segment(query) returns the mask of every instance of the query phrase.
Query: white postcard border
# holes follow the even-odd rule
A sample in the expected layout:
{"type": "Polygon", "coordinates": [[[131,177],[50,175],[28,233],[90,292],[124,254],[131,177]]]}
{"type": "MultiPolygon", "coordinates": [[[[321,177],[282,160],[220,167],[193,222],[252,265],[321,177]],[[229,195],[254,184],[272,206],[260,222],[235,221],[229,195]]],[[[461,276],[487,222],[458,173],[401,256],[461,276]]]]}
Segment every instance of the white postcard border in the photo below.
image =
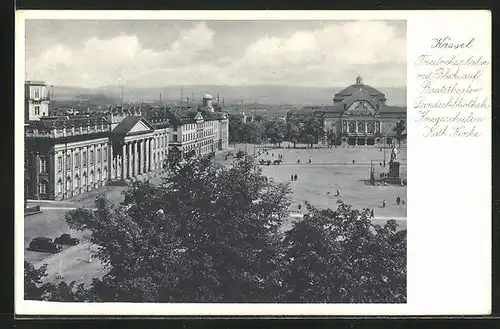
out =
{"type": "MultiPolygon", "coordinates": [[[[491,12],[472,11],[205,11],[19,11],[16,18],[16,53],[15,170],[15,244],[15,313],[26,315],[402,315],[448,315],[489,314],[491,307],[491,106],[486,115],[488,120],[482,127],[482,137],[475,139],[433,139],[422,137],[421,128],[414,122],[416,118],[412,108],[418,88],[412,59],[428,45],[430,36],[449,35],[458,38],[473,34],[480,42],[477,51],[491,59],[491,12]],[[35,19],[134,19],[217,20],[350,20],[357,19],[384,20],[388,19],[407,20],[408,60],[408,197],[408,304],[156,304],[118,303],[64,303],[23,301],[23,241],[24,231],[23,208],[23,133],[24,113],[23,109],[24,57],[24,20],[35,19]],[[471,192],[465,200],[462,194],[465,190],[471,192]]],[[[491,73],[484,81],[484,92],[491,94],[491,73]]]]}

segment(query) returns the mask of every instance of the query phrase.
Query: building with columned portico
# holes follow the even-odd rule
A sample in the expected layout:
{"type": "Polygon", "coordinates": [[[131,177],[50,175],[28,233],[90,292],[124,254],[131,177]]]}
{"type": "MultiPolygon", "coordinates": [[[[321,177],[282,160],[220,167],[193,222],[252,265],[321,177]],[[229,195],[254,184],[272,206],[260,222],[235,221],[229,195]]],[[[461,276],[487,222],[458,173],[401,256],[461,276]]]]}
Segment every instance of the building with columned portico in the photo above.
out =
{"type": "Polygon", "coordinates": [[[25,122],[25,184],[27,199],[64,200],[99,188],[108,184],[123,185],[134,179],[147,176],[151,173],[158,173],[168,165],[169,150],[173,152],[173,156],[200,155],[219,152],[228,149],[228,118],[224,112],[214,112],[211,102],[211,95],[204,96],[203,105],[199,110],[185,109],[160,109],[161,116],[147,118],[139,108],[126,108],[119,106],[111,107],[107,114],[62,116],[46,116],[25,122]]]}
{"type": "Polygon", "coordinates": [[[372,146],[393,145],[396,141],[396,134],[394,128],[398,122],[402,121],[406,124],[406,107],[394,106],[387,105],[387,98],[385,94],[374,88],[364,83],[362,78],[357,76],[355,83],[335,94],[333,98],[333,105],[327,106],[313,106],[305,107],[299,110],[293,110],[288,112],[288,118],[293,117],[299,120],[305,120],[314,117],[322,122],[325,133],[332,130],[335,134],[338,145],[348,146],[372,146]]]}
{"type": "Polygon", "coordinates": [[[40,199],[61,200],[93,190],[113,182],[125,182],[152,172],[161,170],[165,164],[168,154],[168,119],[151,122],[142,117],[140,111],[128,110],[121,108],[115,108],[106,116],[93,116],[47,117],[27,122],[25,126],[25,164],[27,169],[26,178],[27,197],[31,199],[40,199]]]}

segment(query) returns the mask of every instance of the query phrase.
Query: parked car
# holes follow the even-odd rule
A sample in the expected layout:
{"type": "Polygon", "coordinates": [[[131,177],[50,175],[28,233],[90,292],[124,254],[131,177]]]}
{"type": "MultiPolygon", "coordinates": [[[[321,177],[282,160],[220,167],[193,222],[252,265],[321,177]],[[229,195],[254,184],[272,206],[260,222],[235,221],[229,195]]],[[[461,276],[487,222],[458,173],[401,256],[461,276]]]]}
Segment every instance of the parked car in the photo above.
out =
{"type": "Polygon", "coordinates": [[[77,238],[72,238],[70,235],[70,234],[65,233],[67,234],[63,234],[59,237],[54,240],[54,241],[56,244],[65,245],[76,245],[79,243],[79,239],[77,238]]]}
{"type": "Polygon", "coordinates": [[[35,237],[31,242],[29,246],[29,250],[34,251],[45,252],[56,253],[62,250],[62,245],[53,241],[51,238],[43,237],[35,237]]]}

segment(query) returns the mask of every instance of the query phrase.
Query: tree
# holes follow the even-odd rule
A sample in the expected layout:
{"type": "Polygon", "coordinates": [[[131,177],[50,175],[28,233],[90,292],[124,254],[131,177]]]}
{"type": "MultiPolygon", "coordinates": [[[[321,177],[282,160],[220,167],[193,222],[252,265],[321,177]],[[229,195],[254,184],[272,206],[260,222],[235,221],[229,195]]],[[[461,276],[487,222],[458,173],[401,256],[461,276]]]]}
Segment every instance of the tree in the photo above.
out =
{"type": "Polygon", "coordinates": [[[406,132],[406,128],[404,120],[400,120],[395,126],[393,129],[394,133],[395,131],[397,142],[398,140],[399,147],[403,141],[406,140],[407,135],[406,132]]]}
{"type": "Polygon", "coordinates": [[[321,302],[366,303],[372,302],[383,303],[406,303],[406,230],[397,232],[395,220],[389,220],[385,226],[373,225],[368,218],[369,210],[358,211],[340,201],[337,210],[326,209],[321,211],[307,204],[309,214],[305,216],[304,220],[295,224],[294,228],[286,233],[285,244],[287,262],[283,267],[283,281],[287,283],[286,300],[294,302],[316,301],[321,302]]]}
{"type": "Polygon", "coordinates": [[[80,301],[88,300],[87,296],[87,292],[82,284],[75,288],[75,281],[68,284],[64,282],[60,282],[59,284],[47,283],[43,283],[43,278],[47,276],[46,269],[46,264],[37,269],[30,263],[24,260],[24,299],[27,300],[63,301],[63,302],[80,301]]]}
{"type": "Polygon", "coordinates": [[[294,144],[294,148],[296,148],[296,144],[300,139],[301,134],[301,130],[300,125],[298,120],[292,116],[291,116],[287,118],[286,127],[286,139],[294,144]]]}
{"type": "Polygon", "coordinates": [[[234,302],[275,301],[283,298],[283,283],[279,278],[282,257],[280,227],[283,218],[287,216],[290,189],[287,184],[276,184],[263,177],[260,168],[252,159],[237,160],[230,168],[211,163],[209,158],[192,158],[185,165],[173,167],[162,185],[154,186],[147,182],[134,182],[125,195],[123,205],[114,207],[103,196],[96,200],[96,211],[80,209],[69,212],[66,219],[71,228],[91,231],[91,242],[100,246],[97,255],[110,271],[101,279],[94,279],[91,292],[94,299],[100,301],[141,301],[174,302],[230,301],[234,302]]]}
{"type": "Polygon", "coordinates": [[[275,145],[278,145],[278,147],[281,147],[281,143],[285,140],[286,129],[286,125],[284,121],[280,119],[276,119],[274,120],[266,120],[264,123],[265,132],[265,136],[275,145]]]}
{"type": "Polygon", "coordinates": [[[308,119],[307,119],[302,127],[302,136],[305,142],[311,145],[309,146],[313,148],[313,144],[318,142],[319,138],[323,136],[324,136],[324,130],[323,125],[320,119],[316,117],[312,117],[308,119]]]}

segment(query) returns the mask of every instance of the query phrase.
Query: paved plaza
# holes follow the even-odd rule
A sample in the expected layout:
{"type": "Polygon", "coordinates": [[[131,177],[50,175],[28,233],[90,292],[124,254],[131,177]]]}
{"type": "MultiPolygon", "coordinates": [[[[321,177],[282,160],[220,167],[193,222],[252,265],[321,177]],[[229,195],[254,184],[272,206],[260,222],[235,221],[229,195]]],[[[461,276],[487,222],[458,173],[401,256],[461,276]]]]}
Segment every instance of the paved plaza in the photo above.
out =
{"type": "MultiPolygon", "coordinates": [[[[322,208],[336,208],[336,204],[339,199],[357,209],[369,208],[374,210],[375,217],[387,219],[392,218],[399,219],[406,218],[407,214],[406,202],[397,206],[396,200],[398,196],[406,201],[407,186],[392,185],[382,186],[373,186],[365,184],[370,175],[370,166],[373,164],[377,178],[381,171],[388,171],[388,165],[383,168],[384,152],[377,148],[370,147],[362,148],[339,148],[297,149],[267,149],[268,154],[261,149],[259,159],[274,160],[278,158],[278,154],[283,155],[283,163],[279,165],[262,166],[263,174],[272,178],[277,182],[290,182],[293,193],[292,198],[293,202],[291,211],[298,210],[298,205],[304,205],[305,200],[313,205],[322,208]],[[297,174],[298,181],[291,181],[290,177],[297,174]],[[386,208],[382,207],[382,201],[386,199],[386,208]],[[340,197],[335,196],[337,189],[340,193],[340,197]],[[300,158],[300,165],[296,162],[300,158]]],[[[406,180],[406,149],[399,149],[398,159],[401,163],[400,170],[400,176],[406,180]]],[[[235,145],[233,152],[246,149],[249,154],[253,154],[254,145],[235,145]]],[[[390,150],[386,150],[386,156],[390,155],[390,150]]],[[[234,161],[230,157],[227,162],[234,161]]],[[[260,150],[256,148],[256,154],[260,150]]]]}

